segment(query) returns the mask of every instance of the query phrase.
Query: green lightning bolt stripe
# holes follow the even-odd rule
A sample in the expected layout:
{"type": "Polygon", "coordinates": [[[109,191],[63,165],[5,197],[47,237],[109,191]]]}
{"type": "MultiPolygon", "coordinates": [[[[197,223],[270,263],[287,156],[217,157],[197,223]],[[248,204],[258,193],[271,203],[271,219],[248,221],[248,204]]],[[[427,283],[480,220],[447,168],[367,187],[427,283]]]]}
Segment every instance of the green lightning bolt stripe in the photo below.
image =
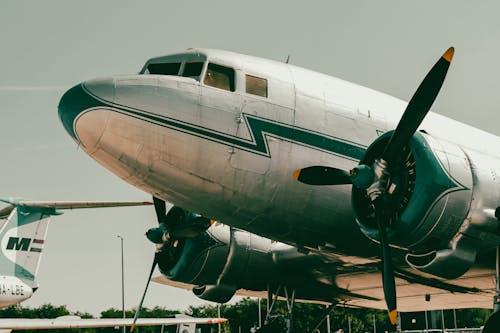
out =
{"type": "MultiPolygon", "coordinates": [[[[241,114],[251,136],[250,140],[231,135],[211,129],[144,111],[113,103],[100,99],[87,90],[81,84],[69,90],[74,104],[78,106],[79,111],[70,115],[66,112],[60,112],[61,119],[70,134],[76,138],[73,126],[74,119],[84,110],[90,111],[95,108],[108,108],[112,111],[122,113],[142,120],[229,146],[264,156],[271,157],[266,137],[273,137],[329,153],[339,155],[355,161],[360,160],[365,153],[366,147],[356,143],[302,128],[247,114],[241,114]]],[[[66,106],[59,105],[60,111],[66,106]]]]}
{"type": "Polygon", "coordinates": [[[271,157],[266,137],[274,137],[316,149],[340,155],[355,160],[360,160],[365,151],[365,148],[351,143],[310,131],[246,114],[242,114],[251,136],[251,140],[247,140],[220,132],[197,126],[160,116],[138,111],[118,109],[117,112],[122,112],[150,122],[171,128],[203,138],[264,156],[271,157]]]}

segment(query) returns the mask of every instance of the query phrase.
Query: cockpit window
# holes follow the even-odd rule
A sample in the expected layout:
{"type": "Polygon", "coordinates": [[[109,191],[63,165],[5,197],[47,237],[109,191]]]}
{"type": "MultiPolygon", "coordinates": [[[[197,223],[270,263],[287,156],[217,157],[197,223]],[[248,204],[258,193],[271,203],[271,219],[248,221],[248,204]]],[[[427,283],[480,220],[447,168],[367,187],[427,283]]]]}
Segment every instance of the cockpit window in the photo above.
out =
{"type": "Polygon", "coordinates": [[[207,69],[204,81],[206,85],[229,91],[235,91],[235,73],[234,69],[227,67],[211,63],[209,63],[207,69]]]}
{"type": "Polygon", "coordinates": [[[181,64],[180,62],[178,63],[152,63],[147,66],[147,67],[149,74],[171,75],[178,75],[181,64]]]}
{"type": "Polygon", "coordinates": [[[182,76],[187,77],[193,77],[198,78],[201,74],[204,62],[187,62],[185,64],[182,76]]]}

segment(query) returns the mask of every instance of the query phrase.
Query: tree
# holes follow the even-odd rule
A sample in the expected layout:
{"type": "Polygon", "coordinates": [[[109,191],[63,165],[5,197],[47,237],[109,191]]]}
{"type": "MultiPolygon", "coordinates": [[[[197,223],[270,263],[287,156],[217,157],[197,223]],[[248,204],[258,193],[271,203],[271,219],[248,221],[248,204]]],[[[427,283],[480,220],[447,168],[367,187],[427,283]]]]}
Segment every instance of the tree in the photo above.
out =
{"type": "MultiPolygon", "coordinates": [[[[338,307],[331,312],[331,330],[335,332],[340,329],[348,333],[349,317],[353,332],[373,332],[373,319],[375,315],[377,332],[390,331],[391,328],[386,311],[369,309],[354,309],[338,307]]],[[[248,333],[253,326],[257,326],[258,316],[258,305],[257,300],[246,298],[232,305],[221,305],[221,316],[229,319],[227,323],[222,324],[222,331],[226,333],[235,332],[248,333]]],[[[54,318],[67,315],[77,315],[83,318],[91,318],[91,314],[78,312],[71,312],[64,306],[55,306],[51,304],[45,304],[37,308],[30,308],[18,306],[10,307],[0,311],[0,318],[54,318]]],[[[316,325],[325,313],[325,306],[307,303],[296,303],[293,312],[293,324],[294,332],[308,332],[316,325]]],[[[491,314],[491,310],[479,309],[456,309],[457,324],[459,328],[467,327],[471,328],[483,325],[491,314]]],[[[121,329],[109,328],[99,329],[31,330],[17,331],[23,333],[121,333],[121,329]]],[[[403,329],[420,329],[425,328],[425,317],[423,313],[402,313],[402,319],[403,329]],[[417,318],[415,326],[410,325],[412,318],[417,318]]],[[[273,311],[275,315],[271,332],[278,332],[284,328],[285,323],[283,318],[287,311],[286,301],[277,301],[273,311]]],[[[196,317],[217,317],[217,304],[187,308],[186,314],[196,317]]],[[[141,318],[156,317],[170,317],[180,312],[176,310],[172,310],[161,307],[155,307],[151,309],[145,308],[141,311],[141,318]]],[[[122,318],[122,309],[111,308],[101,312],[101,318],[122,318]]],[[[158,327],[136,327],[137,333],[159,333],[162,329],[158,327]]],[[[444,311],[446,327],[453,328],[453,310],[444,311]]],[[[166,326],[163,332],[176,333],[176,326],[166,326]]],[[[135,314],[135,309],[128,309],[125,317],[132,318],[135,314]]],[[[213,326],[202,326],[202,332],[208,332],[213,326]]],[[[265,319],[266,307],[263,303],[261,317],[265,319]]],[[[320,327],[321,332],[326,332],[326,326],[324,322],[320,327]]]]}

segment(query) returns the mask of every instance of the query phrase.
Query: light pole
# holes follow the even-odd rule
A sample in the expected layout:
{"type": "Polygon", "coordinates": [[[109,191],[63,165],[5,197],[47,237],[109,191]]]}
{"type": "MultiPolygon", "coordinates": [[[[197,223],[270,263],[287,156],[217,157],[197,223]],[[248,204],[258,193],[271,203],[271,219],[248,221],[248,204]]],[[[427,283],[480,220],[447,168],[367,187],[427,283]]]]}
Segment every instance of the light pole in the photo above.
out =
{"type": "MultiPolygon", "coordinates": [[[[121,235],[117,235],[117,236],[120,240],[121,244],[121,277],[122,297],[122,316],[124,320],[126,318],[125,313],[125,307],[124,288],[124,250],[123,252],[124,244],[124,240],[122,236],[121,235]]],[[[126,327],[124,324],[123,329],[123,333],[126,333],[126,327]]]]}
{"type": "Polygon", "coordinates": [[[261,305],[261,299],[259,296],[258,301],[258,324],[260,329],[262,326],[262,322],[261,305]]]}
{"type": "MultiPolygon", "coordinates": [[[[220,302],[217,306],[218,318],[222,317],[221,316],[221,306],[220,302]]],[[[219,321],[218,326],[218,333],[221,333],[221,325],[219,321]]]]}

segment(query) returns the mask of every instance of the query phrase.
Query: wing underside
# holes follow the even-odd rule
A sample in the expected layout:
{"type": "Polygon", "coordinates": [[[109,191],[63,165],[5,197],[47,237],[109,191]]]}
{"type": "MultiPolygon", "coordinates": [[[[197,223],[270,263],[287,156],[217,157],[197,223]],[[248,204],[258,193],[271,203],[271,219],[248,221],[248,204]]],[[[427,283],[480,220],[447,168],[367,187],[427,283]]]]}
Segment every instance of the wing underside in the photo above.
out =
{"type": "MultiPolygon", "coordinates": [[[[395,273],[396,277],[396,285],[398,296],[398,306],[401,312],[427,311],[441,309],[476,308],[492,308],[493,298],[495,294],[495,279],[494,270],[489,268],[473,268],[461,277],[453,280],[445,280],[428,275],[406,268],[398,268],[395,273]]],[[[359,265],[345,262],[342,270],[346,272],[337,274],[331,280],[338,295],[330,302],[324,299],[297,297],[298,301],[311,303],[326,304],[336,302],[343,306],[382,309],[386,308],[378,263],[363,264],[359,265]]],[[[188,290],[194,288],[191,284],[168,280],[165,276],[159,276],[151,279],[155,282],[188,290]]],[[[253,290],[239,289],[235,295],[266,298],[268,294],[266,290],[257,291],[253,290]]]]}

